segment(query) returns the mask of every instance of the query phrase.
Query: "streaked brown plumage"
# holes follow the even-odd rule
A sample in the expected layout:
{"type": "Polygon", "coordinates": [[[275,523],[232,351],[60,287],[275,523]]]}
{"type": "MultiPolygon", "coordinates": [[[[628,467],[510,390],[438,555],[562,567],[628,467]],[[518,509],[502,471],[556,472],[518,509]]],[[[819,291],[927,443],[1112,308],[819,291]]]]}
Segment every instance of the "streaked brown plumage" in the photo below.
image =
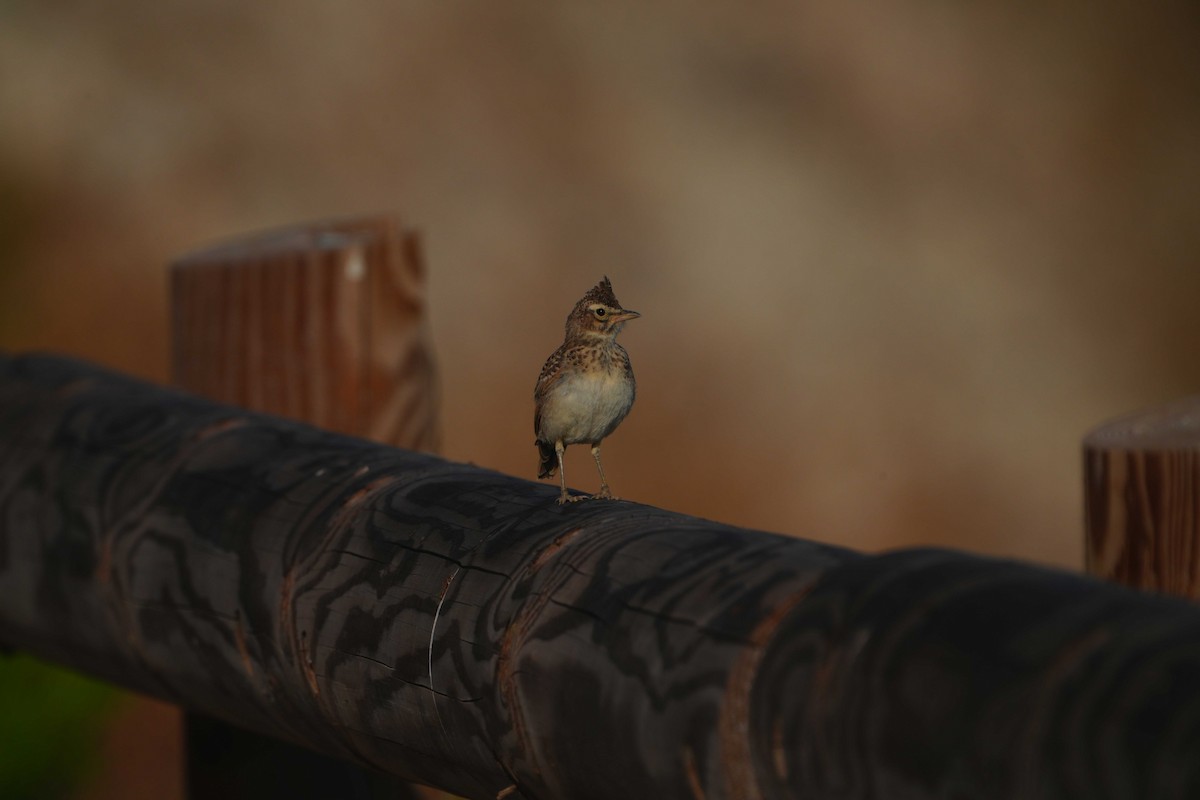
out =
{"type": "Polygon", "coordinates": [[[578,301],[567,318],[564,343],[545,361],[534,391],[535,408],[534,429],[540,457],[539,478],[552,477],[558,469],[560,476],[560,504],[585,498],[568,496],[562,457],[567,445],[589,443],[600,476],[601,490],[595,497],[615,499],[608,486],[601,463],[599,450],[601,441],[613,431],[630,411],[636,394],[636,384],[627,352],[615,339],[626,322],[641,315],[622,308],[612,291],[610,281],[606,277],[578,301]]]}

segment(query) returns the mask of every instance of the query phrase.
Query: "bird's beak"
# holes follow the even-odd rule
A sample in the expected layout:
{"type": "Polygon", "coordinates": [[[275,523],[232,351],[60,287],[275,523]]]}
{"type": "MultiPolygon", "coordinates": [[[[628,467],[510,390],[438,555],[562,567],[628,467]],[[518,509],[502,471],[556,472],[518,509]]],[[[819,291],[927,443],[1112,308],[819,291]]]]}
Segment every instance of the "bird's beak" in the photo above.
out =
{"type": "Polygon", "coordinates": [[[611,318],[615,322],[623,322],[638,318],[642,315],[638,312],[630,310],[623,310],[611,318]]]}

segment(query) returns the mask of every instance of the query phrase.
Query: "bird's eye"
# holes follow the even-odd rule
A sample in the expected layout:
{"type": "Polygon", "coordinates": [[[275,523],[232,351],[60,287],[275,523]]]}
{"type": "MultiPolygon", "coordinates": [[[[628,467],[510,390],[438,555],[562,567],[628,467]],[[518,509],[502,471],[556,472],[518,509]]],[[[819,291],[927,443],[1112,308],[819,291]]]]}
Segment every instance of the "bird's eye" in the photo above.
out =
{"type": "Polygon", "coordinates": [[[596,308],[594,311],[595,316],[600,319],[604,318],[607,314],[607,310],[602,307],[600,308],[596,308]]]}

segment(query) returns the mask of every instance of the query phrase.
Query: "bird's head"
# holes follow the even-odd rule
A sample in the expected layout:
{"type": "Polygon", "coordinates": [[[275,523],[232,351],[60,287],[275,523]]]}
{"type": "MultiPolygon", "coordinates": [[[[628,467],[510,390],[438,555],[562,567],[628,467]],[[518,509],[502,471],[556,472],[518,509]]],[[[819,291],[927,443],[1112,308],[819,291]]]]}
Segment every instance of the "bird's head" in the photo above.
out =
{"type": "Polygon", "coordinates": [[[609,279],[605,276],[602,281],[586,293],[576,304],[566,322],[567,333],[578,335],[615,337],[627,321],[640,317],[638,312],[624,309],[613,293],[609,279]]]}

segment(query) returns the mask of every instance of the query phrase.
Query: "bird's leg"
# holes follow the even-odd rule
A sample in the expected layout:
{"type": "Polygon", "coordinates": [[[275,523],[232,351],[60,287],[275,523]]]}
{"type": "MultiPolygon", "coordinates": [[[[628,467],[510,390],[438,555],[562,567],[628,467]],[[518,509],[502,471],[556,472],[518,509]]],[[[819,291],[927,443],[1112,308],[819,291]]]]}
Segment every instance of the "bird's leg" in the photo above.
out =
{"type": "Polygon", "coordinates": [[[592,443],[591,452],[597,467],[601,482],[600,492],[595,497],[603,499],[618,499],[611,491],[606,479],[602,465],[600,455],[600,443],[592,443]]]}
{"type": "Polygon", "coordinates": [[[562,440],[555,441],[555,449],[557,457],[559,470],[561,492],[557,503],[561,505],[581,499],[580,497],[573,497],[568,494],[565,477],[564,456],[565,447],[562,440]]]}

